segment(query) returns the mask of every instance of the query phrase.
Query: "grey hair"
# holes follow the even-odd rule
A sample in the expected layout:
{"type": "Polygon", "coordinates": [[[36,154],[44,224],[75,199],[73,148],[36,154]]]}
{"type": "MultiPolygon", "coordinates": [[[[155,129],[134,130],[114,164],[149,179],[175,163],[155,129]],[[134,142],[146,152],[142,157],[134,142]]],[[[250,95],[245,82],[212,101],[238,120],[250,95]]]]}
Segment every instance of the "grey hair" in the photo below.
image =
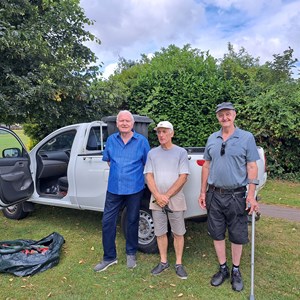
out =
{"type": "Polygon", "coordinates": [[[127,110],[121,110],[120,112],[119,110],[118,116],[117,114],[116,120],[118,123],[119,116],[120,114],[125,113],[129,114],[133,123],[134,123],[134,118],[131,112],[127,110]]]}

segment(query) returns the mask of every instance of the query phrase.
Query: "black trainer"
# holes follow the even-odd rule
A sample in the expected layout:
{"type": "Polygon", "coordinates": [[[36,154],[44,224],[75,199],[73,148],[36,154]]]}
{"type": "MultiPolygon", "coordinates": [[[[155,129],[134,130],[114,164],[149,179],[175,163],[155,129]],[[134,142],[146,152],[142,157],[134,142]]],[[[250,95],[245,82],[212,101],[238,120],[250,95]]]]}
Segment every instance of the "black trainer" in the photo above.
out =
{"type": "Polygon", "coordinates": [[[243,282],[241,274],[239,270],[239,269],[237,270],[232,270],[231,276],[231,280],[232,288],[234,291],[238,291],[239,292],[243,290],[243,282]]]}
{"type": "Polygon", "coordinates": [[[213,286],[217,286],[221,285],[224,281],[230,277],[229,270],[227,266],[224,268],[222,268],[220,267],[218,272],[215,274],[213,276],[211,280],[211,285],[213,286]]]}
{"type": "Polygon", "coordinates": [[[188,276],[182,264],[176,264],[175,266],[175,270],[178,277],[182,279],[187,279],[188,276]]]}
{"type": "Polygon", "coordinates": [[[164,271],[164,270],[168,269],[170,265],[169,264],[168,262],[164,263],[160,262],[151,272],[152,275],[158,275],[164,271]]]}

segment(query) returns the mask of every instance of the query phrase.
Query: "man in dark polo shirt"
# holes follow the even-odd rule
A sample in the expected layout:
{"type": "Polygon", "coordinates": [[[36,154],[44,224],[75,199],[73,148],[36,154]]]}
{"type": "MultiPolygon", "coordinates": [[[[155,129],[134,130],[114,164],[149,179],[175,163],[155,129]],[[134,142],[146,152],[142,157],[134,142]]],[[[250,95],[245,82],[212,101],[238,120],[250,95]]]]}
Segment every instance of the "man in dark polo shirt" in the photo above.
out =
{"type": "Polygon", "coordinates": [[[216,106],[216,113],[217,118],[221,126],[220,130],[210,135],[207,141],[204,156],[205,162],[202,168],[201,190],[198,201],[201,208],[206,208],[208,212],[208,232],[214,241],[214,245],[220,266],[218,272],[211,278],[211,285],[218,286],[231,276],[227,264],[225,238],[226,229],[228,229],[228,236],[231,243],[232,264],[231,277],[232,290],[240,291],[244,288],[241,273],[239,268],[242,252],[242,246],[248,242],[247,210],[249,207],[249,214],[258,210],[258,204],[255,198],[256,185],[258,184],[257,175],[257,166],[256,161],[259,157],[254,137],[250,132],[242,130],[234,125],[236,114],[234,106],[229,102],[224,102],[216,106]],[[246,188],[248,184],[248,193],[246,188]]]}

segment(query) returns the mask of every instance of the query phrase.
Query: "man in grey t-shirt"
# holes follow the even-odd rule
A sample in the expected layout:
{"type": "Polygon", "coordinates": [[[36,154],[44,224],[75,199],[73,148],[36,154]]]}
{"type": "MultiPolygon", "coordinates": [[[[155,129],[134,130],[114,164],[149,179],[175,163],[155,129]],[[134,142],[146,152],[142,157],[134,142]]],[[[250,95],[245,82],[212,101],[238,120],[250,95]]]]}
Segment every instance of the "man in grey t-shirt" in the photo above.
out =
{"type": "Polygon", "coordinates": [[[207,225],[209,234],[212,238],[219,263],[219,271],[211,277],[211,285],[216,287],[222,284],[225,280],[230,278],[230,271],[227,265],[226,246],[225,237],[228,230],[228,238],[231,243],[232,262],[231,279],[231,284],[234,291],[240,292],[244,286],[240,270],[240,264],[242,253],[243,245],[248,242],[248,226],[247,209],[249,206],[249,215],[258,210],[258,204],[255,198],[256,185],[258,184],[257,175],[258,170],[256,162],[259,158],[254,136],[249,132],[241,129],[235,126],[236,111],[232,103],[228,102],[224,102],[216,106],[216,116],[221,126],[220,130],[210,135],[206,144],[204,155],[205,162],[202,167],[201,190],[198,201],[201,208],[206,208],[208,213],[207,225]],[[246,194],[247,184],[249,189],[246,194]]]}
{"type": "Polygon", "coordinates": [[[183,279],[187,279],[187,274],[182,264],[182,259],[184,244],[185,225],[184,220],[184,212],[186,209],[186,201],[182,189],[187,179],[189,173],[188,158],[186,150],[172,143],[172,138],[174,134],[173,125],[167,121],[163,121],[158,123],[157,127],[155,128],[160,144],[161,145],[149,151],[144,172],[146,176],[147,185],[152,194],[150,202],[150,208],[152,212],[154,223],[154,228],[160,254],[160,263],[150,272],[154,275],[158,275],[169,267],[167,257],[168,239],[167,235],[168,229],[168,220],[174,237],[174,245],[176,257],[175,269],[177,276],[183,279]]]}

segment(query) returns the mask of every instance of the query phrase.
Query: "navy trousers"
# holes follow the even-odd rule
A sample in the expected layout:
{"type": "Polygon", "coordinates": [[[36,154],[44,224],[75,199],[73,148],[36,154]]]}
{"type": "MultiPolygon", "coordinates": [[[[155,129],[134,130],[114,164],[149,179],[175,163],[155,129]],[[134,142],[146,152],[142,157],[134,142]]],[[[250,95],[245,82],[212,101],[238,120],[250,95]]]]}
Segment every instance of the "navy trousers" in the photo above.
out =
{"type": "Polygon", "coordinates": [[[121,195],[113,194],[107,191],[104,211],[102,221],[102,241],[104,252],[103,260],[108,261],[114,260],[117,256],[115,238],[116,240],[116,228],[120,209],[124,204],[127,209],[127,226],[126,230],[127,234],[126,239],[126,255],[135,255],[137,251],[138,245],[139,214],[141,200],[145,191],[143,190],[137,193],[128,195],[121,195]]]}

